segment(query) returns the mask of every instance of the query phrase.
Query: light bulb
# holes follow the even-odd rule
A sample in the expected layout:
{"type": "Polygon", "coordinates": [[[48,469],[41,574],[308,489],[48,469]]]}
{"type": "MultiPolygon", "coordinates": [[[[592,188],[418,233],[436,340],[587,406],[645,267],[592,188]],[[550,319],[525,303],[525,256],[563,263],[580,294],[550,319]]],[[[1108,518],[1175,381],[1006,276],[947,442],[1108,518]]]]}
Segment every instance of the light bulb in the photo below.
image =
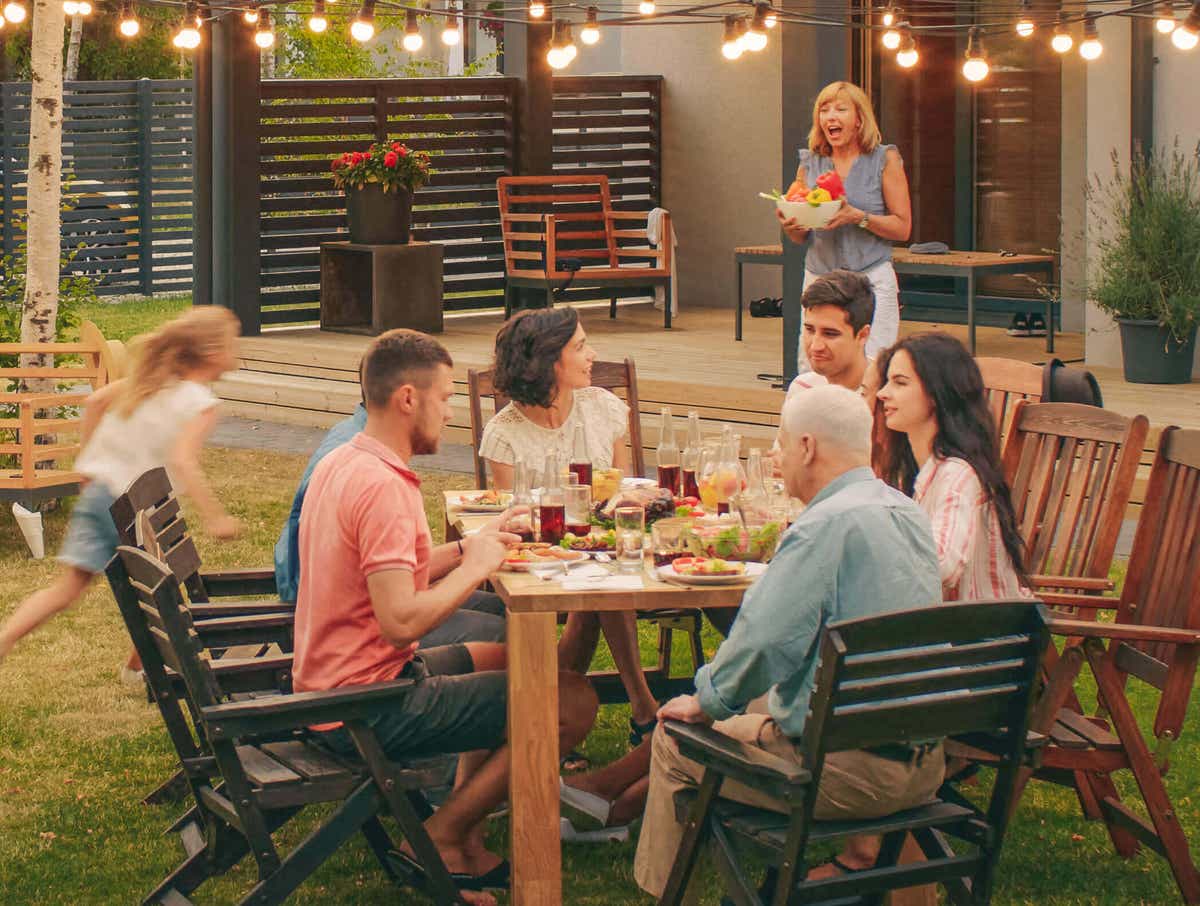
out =
{"type": "Polygon", "coordinates": [[[528,11],[529,18],[540,19],[545,16],[546,8],[544,3],[539,0],[534,0],[529,4],[528,11]]]}
{"type": "Polygon", "coordinates": [[[178,48],[186,50],[192,50],[198,47],[201,42],[201,37],[198,29],[195,28],[193,21],[186,20],[173,39],[173,45],[178,48]]]}
{"type": "Polygon", "coordinates": [[[741,56],[743,49],[735,17],[726,15],[724,26],[724,36],[722,46],[722,55],[729,60],[736,60],[741,56]]]}
{"type": "Polygon", "coordinates": [[[883,35],[881,41],[882,45],[889,50],[895,50],[899,48],[901,40],[900,33],[893,28],[889,28],[883,35]]]}
{"type": "Polygon", "coordinates": [[[127,38],[131,38],[137,36],[140,30],[140,24],[138,20],[132,16],[131,12],[127,10],[123,14],[118,27],[120,34],[127,38]]]}
{"type": "Polygon", "coordinates": [[[68,16],[74,16],[79,14],[79,3],[74,0],[64,0],[63,5],[62,3],[64,13],[68,16]]]}
{"type": "Polygon", "coordinates": [[[751,30],[746,33],[743,39],[745,48],[750,51],[757,52],[765,49],[768,43],[768,38],[765,32],[751,30]]]}
{"type": "Polygon", "coordinates": [[[248,24],[256,24],[259,20],[259,12],[257,7],[248,7],[243,14],[244,21],[248,24]]]}
{"type": "Polygon", "coordinates": [[[754,52],[759,52],[766,48],[768,41],[765,24],[767,5],[763,3],[757,3],[749,27],[742,39],[745,49],[754,52]]]}
{"type": "Polygon", "coordinates": [[[315,12],[309,19],[307,24],[311,31],[318,34],[323,33],[328,29],[328,20],[322,15],[317,15],[315,12]]]}
{"type": "Polygon", "coordinates": [[[1025,38],[1029,37],[1035,33],[1035,25],[1030,19],[1022,18],[1016,24],[1015,29],[1018,35],[1025,38]]]}
{"type": "Polygon", "coordinates": [[[86,0],[81,0],[78,4],[78,14],[85,17],[89,15],[93,12],[92,4],[86,0]]]}
{"type": "Polygon", "coordinates": [[[3,13],[5,19],[12,24],[18,24],[24,21],[27,16],[27,11],[25,6],[15,0],[11,0],[4,8],[3,13]]]}
{"type": "Polygon", "coordinates": [[[898,64],[904,68],[911,68],[915,66],[919,59],[919,55],[915,45],[915,41],[907,24],[901,24],[900,29],[903,33],[899,51],[896,58],[898,64]]]}
{"type": "Polygon", "coordinates": [[[884,26],[889,28],[895,24],[896,20],[896,15],[895,11],[892,7],[888,7],[883,13],[881,18],[881,22],[884,26]]]}
{"type": "Polygon", "coordinates": [[[1178,24],[1175,17],[1173,7],[1171,0],[1164,0],[1158,5],[1157,16],[1155,25],[1158,32],[1165,35],[1173,32],[1178,24]]]}
{"type": "Polygon", "coordinates": [[[1176,48],[1185,51],[1189,51],[1195,48],[1200,41],[1200,30],[1196,30],[1189,28],[1186,24],[1176,28],[1172,34],[1172,42],[1176,48]]]}
{"type": "Polygon", "coordinates": [[[402,40],[402,45],[405,50],[411,53],[419,51],[423,45],[423,37],[419,34],[406,34],[402,40]]]}
{"type": "Polygon", "coordinates": [[[356,40],[364,43],[371,40],[374,36],[375,32],[375,28],[373,22],[359,18],[353,21],[350,29],[352,37],[356,40]]]}
{"type": "Polygon", "coordinates": [[[986,78],[989,73],[990,68],[986,60],[981,58],[970,58],[964,62],[962,69],[963,74],[970,82],[979,82],[986,78]]]}
{"type": "Polygon", "coordinates": [[[441,35],[442,42],[448,46],[454,46],[460,43],[461,39],[461,33],[457,16],[448,18],[441,35]]]}
{"type": "Polygon", "coordinates": [[[1094,61],[1102,55],[1103,47],[1099,39],[1097,26],[1094,18],[1090,16],[1085,20],[1084,38],[1079,48],[1079,52],[1082,58],[1089,61],[1094,61]]]}
{"type": "Polygon", "coordinates": [[[1073,38],[1066,30],[1064,26],[1060,23],[1055,28],[1053,36],[1051,40],[1051,46],[1054,51],[1060,54],[1064,54],[1068,52],[1072,49],[1074,42],[1073,38]]]}
{"type": "Polygon", "coordinates": [[[655,3],[651,0],[641,0],[638,7],[638,11],[642,15],[648,16],[654,14],[656,9],[655,3]]]}
{"type": "Polygon", "coordinates": [[[405,50],[411,53],[418,51],[423,45],[423,38],[421,34],[416,11],[410,8],[406,14],[405,34],[402,40],[402,45],[405,50]]]}
{"type": "Polygon", "coordinates": [[[254,37],[254,41],[258,47],[265,50],[271,48],[275,43],[275,34],[272,28],[270,13],[265,10],[261,11],[259,20],[254,37]]]}
{"type": "Polygon", "coordinates": [[[778,22],[778,17],[776,12],[772,10],[767,13],[764,19],[765,26],[769,29],[775,28],[778,22]]]}

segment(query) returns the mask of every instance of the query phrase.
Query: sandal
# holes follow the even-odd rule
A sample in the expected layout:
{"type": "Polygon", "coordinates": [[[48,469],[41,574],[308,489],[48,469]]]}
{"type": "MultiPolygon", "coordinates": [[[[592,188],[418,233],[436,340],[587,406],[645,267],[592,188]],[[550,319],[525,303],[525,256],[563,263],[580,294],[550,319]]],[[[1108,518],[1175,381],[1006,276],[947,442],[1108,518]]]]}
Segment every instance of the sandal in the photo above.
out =
{"type": "Polygon", "coordinates": [[[629,737],[630,746],[635,749],[643,742],[645,738],[651,735],[658,723],[657,715],[644,723],[639,724],[630,716],[629,723],[631,731],[629,737]]]}
{"type": "MultiPolygon", "coordinates": [[[[461,890],[481,891],[488,890],[505,890],[511,885],[511,865],[508,860],[503,860],[484,874],[476,875],[454,872],[449,872],[451,880],[461,890]]],[[[388,854],[394,867],[420,887],[427,885],[426,871],[423,866],[412,857],[400,850],[391,850],[388,854]]]]}
{"type": "Polygon", "coordinates": [[[591,769],[592,765],[589,758],[577,750],[572,750],[560,759],[560,770],[567,773],[580,773],[591,769]]]}

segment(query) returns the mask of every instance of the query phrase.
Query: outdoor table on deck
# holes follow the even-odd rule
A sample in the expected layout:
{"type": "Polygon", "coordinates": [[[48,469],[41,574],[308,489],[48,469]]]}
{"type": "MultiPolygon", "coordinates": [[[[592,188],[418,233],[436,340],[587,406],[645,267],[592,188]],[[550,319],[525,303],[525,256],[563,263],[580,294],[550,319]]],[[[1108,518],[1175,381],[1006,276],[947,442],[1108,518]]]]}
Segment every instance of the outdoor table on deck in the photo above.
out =
{"type": "MultiPolygon", "coordinates": [[[[611,590],[600,587],[577,591],[563,590],[557,581],[548,582],[527,573],[498,571],[490,580],[507,607],[508,693],[509,750],[520,755],[511,759],[510,804],[512,899],[513,906],[559,906],[563,903],[562,888],[559,795],[557,613],[561,612],[640,611],[660,609],[737,607],[750,583],[724,586],[679,586],[658,581],[643,572],[644,588],[611,590]]],[[[445,492],[447,537],[460,537],[493,516],[456,513],[451,503],[462,491],[445,492]]]]}

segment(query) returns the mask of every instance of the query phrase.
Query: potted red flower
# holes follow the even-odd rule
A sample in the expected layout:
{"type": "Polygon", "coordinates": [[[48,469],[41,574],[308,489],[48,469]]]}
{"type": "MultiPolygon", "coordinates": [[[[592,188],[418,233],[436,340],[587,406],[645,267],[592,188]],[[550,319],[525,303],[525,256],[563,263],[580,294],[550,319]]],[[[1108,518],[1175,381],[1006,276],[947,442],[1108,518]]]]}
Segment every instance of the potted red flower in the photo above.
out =
{"type": "Polygon", "coordinates": [[[335,186],[345,190],[347,199],[347,217],[351,242],[367,244],[405,244],[410,238],[412,197],[415,190],[426,183],[432,171],[428,152],[411,150],[401,141],[375,142],[365,151],[346,152],[332,162],[331,169],[335,186]]]}

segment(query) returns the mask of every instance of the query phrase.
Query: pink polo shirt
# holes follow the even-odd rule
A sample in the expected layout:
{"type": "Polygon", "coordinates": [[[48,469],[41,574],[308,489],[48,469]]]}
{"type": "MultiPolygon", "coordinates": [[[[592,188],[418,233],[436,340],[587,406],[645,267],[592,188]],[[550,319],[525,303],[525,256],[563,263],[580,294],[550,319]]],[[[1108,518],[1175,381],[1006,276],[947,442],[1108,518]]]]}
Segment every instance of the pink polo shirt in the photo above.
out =
{"type": "Polygon", "coordinates": [[[411,657],[384,639],[368,594],[367,577],[380,570],[401,569],[412,572],[417,591],[428,587],[432,543],[418,477],[390,448],[362,432],[326,456],[314,471],[302,506],[299,531],[300,575],[295,622],[294,689],[302,692],[394,680],[411,657]]]}

